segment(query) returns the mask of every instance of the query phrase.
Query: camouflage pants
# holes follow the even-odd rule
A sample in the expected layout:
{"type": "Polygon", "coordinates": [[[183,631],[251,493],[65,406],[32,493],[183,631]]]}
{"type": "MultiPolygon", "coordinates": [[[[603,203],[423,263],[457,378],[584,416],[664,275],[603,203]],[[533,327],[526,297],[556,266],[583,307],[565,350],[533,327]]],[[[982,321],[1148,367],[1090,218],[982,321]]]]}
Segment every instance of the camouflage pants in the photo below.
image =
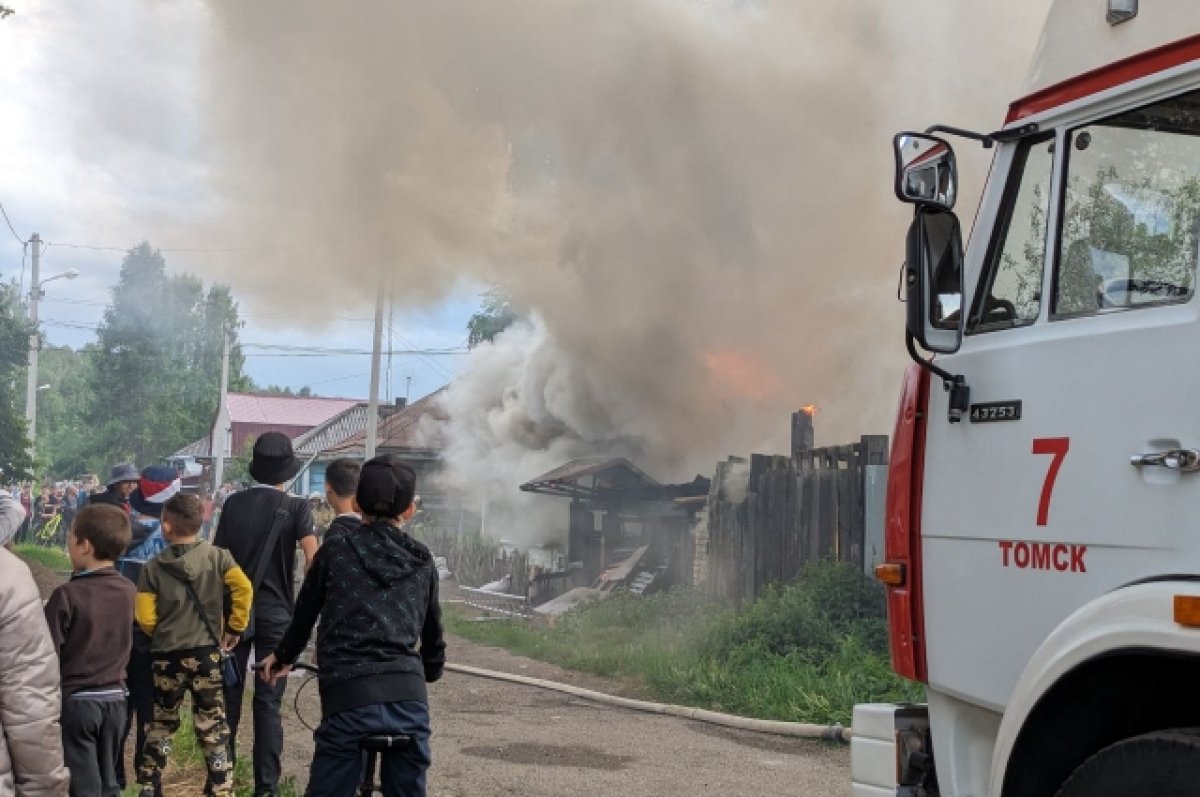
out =
{"type": "Polygon", "coordinates": [[[142,763],[138,773],[139,784],[144,787],[156,785],[171,753],[172,736],[180,726],[180,706],[186,694],[191,693],[193,718],[196,740],[204,754],[213,795],[233,795],[232,768],[228,750],[229,732],[225,714],[222,671],[219,653],[215,647],[155,654],[152,665],[155,691],[153,719],[148,728],[142,763]]]}

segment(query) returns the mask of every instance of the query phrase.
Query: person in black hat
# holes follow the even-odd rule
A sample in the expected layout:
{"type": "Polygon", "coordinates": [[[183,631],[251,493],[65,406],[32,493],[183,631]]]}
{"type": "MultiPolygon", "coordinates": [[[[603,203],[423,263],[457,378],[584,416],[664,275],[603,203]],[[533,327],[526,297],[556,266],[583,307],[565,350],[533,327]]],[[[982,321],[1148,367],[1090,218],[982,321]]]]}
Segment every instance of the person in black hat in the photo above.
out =
{"type": "MultiPolygon", "coordinates": [[[[304,552],[307,570],[318,547],[310,504],[303,497],[287,495],[285,488],[303,467],[294,454],[290,438],[279,432],[265,432],[255,441],[249,471],[256,484],[226,498],[212,543],[228,550],[253,584],[253,603],[250,625],[232,654],[244,672],[253,649],[256,661],[264,658],[274,650],[291,620],[293,611],[295,553],[298,547],[304,552]]],[[[280,707],[287,681],[270,684],[256,679],[253,700],[253,768],[255,796],[276,794],[280,777],[283,734],[280,707]]],[[[225,690],[232,759],[236,760],[236,743],[243,699],[241,687],[225,690]]]]}
{"type": "Polygon", "coordinates": [[[112,467],[105,491],[90,496],[89,503],[114,505],[129,513],[131,508],[129,501],[131,495],[138,485],[140,476],[135,466],[129,463],[120,463],[112,467]]]}
{"type": "Polygon", "coordinates": [[[422,797],[426,794],[426,773],[430,763],[430,721],[426,683],[440,679],[446,654],[438,595],[439,575],[429,548],[402,531],[402,524],[413,517],[416,477],[412,467],[395,455],[383,455],[363,464],[355,496],[363,515],[361,527],[328,537],[301,588],[294,619],[274,653],[264,661],[261,679],[279,684],[306,646],[319,616],[317,645],[322,722],[314,734],[315,748],[309,776],[308,797],[331,797],[353,793],[361,775],[360,741],[369,735],[408,735],[412,743],[381,757],[383,794],[422,797]]]}

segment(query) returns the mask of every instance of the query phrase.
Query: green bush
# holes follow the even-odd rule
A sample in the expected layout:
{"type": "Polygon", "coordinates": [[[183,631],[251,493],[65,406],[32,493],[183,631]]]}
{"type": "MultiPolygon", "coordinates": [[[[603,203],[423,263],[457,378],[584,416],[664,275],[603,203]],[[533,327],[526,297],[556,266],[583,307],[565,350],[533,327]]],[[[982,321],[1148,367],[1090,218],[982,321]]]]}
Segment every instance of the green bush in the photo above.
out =
{"type": "Polygon", "coordinates": [[[764,718],[825,723],[848,723],[855,702],[918,700],[920,688],[893,674],[887,655],[887,636],[882,589],[854,567],[824,562],[805,570],[794,582],[775,588],[737,613],[689,588],[643,597],[621,593],[577,607],[549,628],[523,621],[474,623],[458,612],[447,612],[447,623],[455,633],[577,670],[632,681],[655,699],[764,718]]]}
{"type": "Polygon", "coordinates": [[[853,635],[869,650],[880,655],[887,652],[886,619],[883,589],[854,566],[833,562],[825,562],[807,567],[794,581],[784,585],[774,585],[761,597],[738,614],[728,614],[717,623],[709,639],[709,653],[718,658],[728,657],[741,647],[750,646],[778,656],[801,655],[813,657],[818,660],[830,657],[839,647],[844,636],[853,635]]]}

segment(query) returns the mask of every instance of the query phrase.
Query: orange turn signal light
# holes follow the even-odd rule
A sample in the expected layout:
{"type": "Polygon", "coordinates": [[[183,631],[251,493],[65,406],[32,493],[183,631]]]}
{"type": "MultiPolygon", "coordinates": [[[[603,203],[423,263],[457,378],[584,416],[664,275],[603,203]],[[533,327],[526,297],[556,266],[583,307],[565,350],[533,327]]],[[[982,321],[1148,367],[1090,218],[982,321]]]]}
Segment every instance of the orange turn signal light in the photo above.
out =
{"type": "Polygon", "coordinates": [[[1174,595],[1174,620],[1177,624],[1188,627],[1200,627],[1200,596],[1188,595],[1174,595]]]}
{"type": "Polygon", "coordinates": [[[886,585],[891,586],[902,586],[905,582],[905,572],[903,564],[895,563],[883,563],[876,566],[874,570],[874,575],[877,580],[886,585]]]}

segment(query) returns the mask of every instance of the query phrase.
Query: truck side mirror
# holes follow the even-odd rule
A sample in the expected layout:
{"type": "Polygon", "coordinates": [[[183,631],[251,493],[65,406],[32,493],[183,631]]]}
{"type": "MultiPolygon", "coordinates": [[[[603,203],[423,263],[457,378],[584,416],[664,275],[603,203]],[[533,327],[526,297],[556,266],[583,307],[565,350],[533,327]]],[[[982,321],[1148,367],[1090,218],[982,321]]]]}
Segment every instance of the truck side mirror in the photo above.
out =
{"type": "Polygon", "coordinates": [[[957,217],[951,212],[927,206],[918,206],[907,235],[904,274],[907,328],[913,338],[926,350],[941,353],[952,353],[958,350],[962,339],[963,253],[960,227],[957,217]]]}
{"type": "Polygon", "coordinates": [[[957,194],[957,175],[955,155],[949,143],[940,138],[914,132],[903,132],[896,135],[893,140],[896,161],[895,192],[898,199],[902,201],[949,211],[953,209],[957,194]]]}

